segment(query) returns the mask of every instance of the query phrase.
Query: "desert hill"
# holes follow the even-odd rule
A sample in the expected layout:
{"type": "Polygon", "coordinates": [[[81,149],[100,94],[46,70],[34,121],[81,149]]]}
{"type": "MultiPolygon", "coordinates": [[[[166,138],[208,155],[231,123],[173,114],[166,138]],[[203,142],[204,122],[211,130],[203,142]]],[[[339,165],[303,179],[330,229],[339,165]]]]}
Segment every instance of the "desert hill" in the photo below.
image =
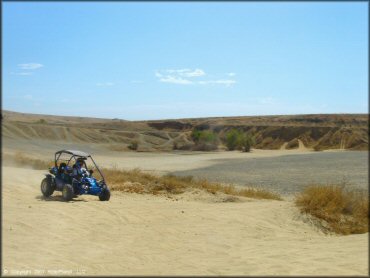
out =
{"type": "MultiPolygon", "coordinates": [[[[123,151],[128,150],[128,146],[134,142],[138,143],[138,151],[169,151],[175,149],[192,150],[195,144],[191,137],[191,133],[193,129],[214,131],[219,138],[223,138],[226,132],[232,128],[242,130],[254,136],[256,143],[254,147],[261,149],[294,149],[303,144],[305,148],[311,148],[316,150],[337,149],[368,150],[368,114],[325,114],[303,115],[259,116],[202,118],[167,120],[137,121],[129,121],[118,119],[109,119],[45,115],[21,113],[2,110],[2,137],[7,140],[39,140],[76,143],[101,144],[105,148],[117,151],[123,151]]],[[[225,148],[220,139],[219,149],[225,148]]]]}

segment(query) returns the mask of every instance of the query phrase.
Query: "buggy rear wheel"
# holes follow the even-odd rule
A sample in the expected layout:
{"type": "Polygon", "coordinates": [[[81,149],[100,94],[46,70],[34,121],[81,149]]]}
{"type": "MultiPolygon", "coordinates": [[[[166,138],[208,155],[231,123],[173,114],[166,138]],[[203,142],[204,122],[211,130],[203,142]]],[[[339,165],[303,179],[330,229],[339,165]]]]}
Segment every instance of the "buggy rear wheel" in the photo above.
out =
{"type": "Polygon", "coordinates": [[[74,195],[73,187],[69,184],[65,184],[62,191],[62,196],[64,200],[68,202],[68,201],[72,200],[72,199],[74,195]]]}
{"type": "Polygon", "coordinates": [[[108,188],[103,188],[100,194],[99,195],[99,200],[102,201],[108,201],[110,198],[110,192],[108,188]]]}
{"type": "Polygon", "coordinates": [[[41,183],[41,190],[42,194],[46,197],[48,197],[52,195],[54,191],[54,186],[53,188],[52,180],[49,178],[44,178],[41,183]]]}

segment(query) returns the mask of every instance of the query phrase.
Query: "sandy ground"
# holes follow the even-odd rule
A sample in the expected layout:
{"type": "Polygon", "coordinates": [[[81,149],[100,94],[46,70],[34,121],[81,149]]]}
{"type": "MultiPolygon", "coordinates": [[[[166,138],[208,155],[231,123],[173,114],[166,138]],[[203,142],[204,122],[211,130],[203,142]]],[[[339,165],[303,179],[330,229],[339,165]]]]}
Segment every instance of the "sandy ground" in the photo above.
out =
{"type": "Polygon", "coordinates": [[[290,201],[268,201],[246,200],[242,202],[225,202],[197,201],[190,196],[178,200],[155,196],[113,193],[110,202],[100,202],[97,197],[89,196],[81,197],[70,203],[61,202],[60,193],[48,200],[42,199],[39,187],[44,171],[7,167],[3,167],[2,180],[3,205],[2,210],[3,222],[2,229],[2,273],[17,275],[38,275],[42,274],[65,275],[263,275],[368,275],[368,234],[344,236],[332,236],[324,235],[311,224],[303,222],[297,210],[290,201]]]}

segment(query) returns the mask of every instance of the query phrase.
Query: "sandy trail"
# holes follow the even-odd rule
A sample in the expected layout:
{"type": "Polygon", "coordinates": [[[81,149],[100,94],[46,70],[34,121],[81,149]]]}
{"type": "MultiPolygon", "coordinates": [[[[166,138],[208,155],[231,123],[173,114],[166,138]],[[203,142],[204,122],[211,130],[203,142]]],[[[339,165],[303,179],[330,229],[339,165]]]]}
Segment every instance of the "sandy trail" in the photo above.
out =
{"type": "Polygon", "coordinates": [[[44,171],[7,167],[3,167],[2,183],[3,187],[3,248],[2,252],[3,268],[10,274],[41,274],[43,270],[45,274],[130,275],[330,275],[368,275],[368,234],[345,236],[327,236],[318,231],[312,226],[301,221],[292,203],[288,201],[263,201],[249,200],[245,202],[223,203],[202,202],[189,199],[174,200],[163,197],[117,193],[113,192],[110,202],[100,202],[97,197],[89,196],[81,197],[70,203],[61,202],[59,193],[49,201],[42,200],[39,187],[44,171]]]}

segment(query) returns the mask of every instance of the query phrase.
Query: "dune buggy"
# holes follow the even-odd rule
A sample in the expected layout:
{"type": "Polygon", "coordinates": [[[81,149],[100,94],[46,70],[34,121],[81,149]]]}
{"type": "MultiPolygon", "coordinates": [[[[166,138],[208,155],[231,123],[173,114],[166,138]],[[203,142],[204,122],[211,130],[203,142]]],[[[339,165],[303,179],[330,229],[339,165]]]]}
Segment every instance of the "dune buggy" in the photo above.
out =
{"type": "Polygon", "coordinates": [[[48,197],[52,195],[54,191],[61,191],[63,199],[66,201],[70,201],[75,196],[86,194],[98,196],[101,201],[108,201],[110,198],[110,191],[106,183],[102,173],[90,154],[81,151],[71,150],[61,150],[55,153],[55,166],[49,169],[49,174],[45,174],[46,177],[41,181],[41,191],[44,196],[48,197]],[[97,170],[101,177],[99,181],[91,175],[94,171],[93,167],[97,170]],[[90,168],[85,162],[89,162],[90,168]],[[82,165],[79,169],[76,168],[82,165]]]}

